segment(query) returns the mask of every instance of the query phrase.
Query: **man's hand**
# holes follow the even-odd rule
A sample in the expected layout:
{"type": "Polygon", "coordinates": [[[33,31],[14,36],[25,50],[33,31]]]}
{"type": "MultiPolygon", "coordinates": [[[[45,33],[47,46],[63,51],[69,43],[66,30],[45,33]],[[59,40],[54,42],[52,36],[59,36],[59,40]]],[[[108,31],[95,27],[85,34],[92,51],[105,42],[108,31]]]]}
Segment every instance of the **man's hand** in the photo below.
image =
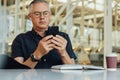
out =
{"type": "Polygon", "coordinates": [[[37,48],[35,52],[35,55],[39,58],[40,58],[44,55],[48,53],[49,51],[53,49],[54,44],[52,43],[52,39],[53,37],[54,36],[50,35],[45,37],[41,40],[40,41],[37,48]]]}
{"type": "Polygon", "coordinates": [[[51,40],[53,44],[56,44],[53,46],[56,50],[57,49],[61,56],[65,56],[64,55],[63,53],[67,51],[66,50],[67,40],[62,37],[63,36],[56,35],[56,36],[51,39],[53,40],[51,40]]]}

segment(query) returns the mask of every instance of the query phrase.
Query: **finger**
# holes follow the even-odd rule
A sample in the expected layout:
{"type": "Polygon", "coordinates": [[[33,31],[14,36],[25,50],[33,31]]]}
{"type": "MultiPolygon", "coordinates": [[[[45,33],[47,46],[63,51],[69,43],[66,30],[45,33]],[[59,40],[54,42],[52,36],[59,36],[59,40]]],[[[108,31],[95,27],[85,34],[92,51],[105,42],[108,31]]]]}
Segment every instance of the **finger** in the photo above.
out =
{"type": "Polygon", "coordinates": [[[55,35],[57,36],[53,37],[53,39],[58,40],[56,41],[63,43],[61,44],[67,43],[67,40],[61,36],[59,35],[55,35]]]}
{"type": "Polygon", "coordinates": [[[52,38],[51,42],[56,45],[58,46],[62,46],[63,44],[60,42],[53,39],[52,38]]]}
{"type": "Polygon", "coordinates": [[[55,44],[52,44],[52,43],[48,45],[49,50],[52,50],[54,48],[55,44]]]}
{"type": "Polygon", "coordinates": [[[52,47],[49,47],[49,51],[50,51],[55,48],[52,47]]]}
{"type": "Polygon", "coordinates": [[[55,44],[59,44],[57,43],[62,44],[63,44],[64,41],[57,37],[53,37],[52,40],[52,42],[55,44]]]}
{"type": "Polygon", "coordinates": [[[54,35],[50,35],[45,37],[44,36],[43,41],[46,41],[52,38],[53,36],[54,35]]]}
{"type": "Polygon", "coordinates": [[[58,35],[54,36],[62,40],[63,42],[65,40],[62,36],[58,35]]]}
{"type": "Polygon", "coordinates": [[[51,44],[52,43],[51,39],[48,39],[46,42],[46,44],[51,44]]]}
{"type": "Polygon", "coordinates": [[[59,35],[56,35],[56,37],[60,39],[60,43],[64,45],[67,44],[67,40],[63,37],[59,35]]]}
{"type": "Polygon", "coordinates": [[[54,45],[53,48],[54,48],[58,50],[62,49],[60,48],[62,47],[54,45]]]}

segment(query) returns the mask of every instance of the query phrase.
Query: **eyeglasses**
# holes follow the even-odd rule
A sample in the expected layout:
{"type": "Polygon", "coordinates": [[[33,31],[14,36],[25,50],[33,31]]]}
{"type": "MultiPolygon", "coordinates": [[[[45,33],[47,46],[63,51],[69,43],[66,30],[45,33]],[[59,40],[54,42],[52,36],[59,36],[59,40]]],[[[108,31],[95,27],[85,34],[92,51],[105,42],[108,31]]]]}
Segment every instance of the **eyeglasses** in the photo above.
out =
{"type": "Polygon", "coordinates": [[[34,17],[40,17],[42,15],[45,17],[47,17],[51,14],[49,13],[51,12],[47,11],[40,12],[37,11],[32,13],[36,16],[34,17]]]}

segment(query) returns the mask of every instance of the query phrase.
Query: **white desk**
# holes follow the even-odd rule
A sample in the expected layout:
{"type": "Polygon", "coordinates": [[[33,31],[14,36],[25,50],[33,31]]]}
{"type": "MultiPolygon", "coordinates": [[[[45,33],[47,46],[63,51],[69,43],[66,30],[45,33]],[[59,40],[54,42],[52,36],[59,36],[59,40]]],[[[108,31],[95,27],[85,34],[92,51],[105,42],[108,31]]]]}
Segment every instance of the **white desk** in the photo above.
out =
{"type": "Polygon", "coordinates": [[[35,69],[37,70],[31,69],[27,70],[23,69],[15,70],[2,70],[1,68],[0,73],[0,80],[119,80],[120,78],[120,70],[115,71],[99,70],[84,70],[86,71],[80,70],[61,70],[63,71],[58,70],[44,69],[35,69]]]}

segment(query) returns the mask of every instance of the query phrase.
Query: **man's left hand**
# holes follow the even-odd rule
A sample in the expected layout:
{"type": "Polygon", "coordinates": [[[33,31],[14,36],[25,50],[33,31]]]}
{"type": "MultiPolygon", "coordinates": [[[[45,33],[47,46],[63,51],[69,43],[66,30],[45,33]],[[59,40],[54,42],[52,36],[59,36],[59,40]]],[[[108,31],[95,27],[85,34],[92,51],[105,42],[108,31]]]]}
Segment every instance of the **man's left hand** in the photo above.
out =
{"type": "Polygon", "coordinates": [[[66,52],[66,50],[67,40],[62,37],[63,36],[57,35],[56,36],[51,39],[53,40],[51,40],[54,45],[55,43],[54,48],[57,49],[61,56],[65,55],[62,53],[66,52]]]}

